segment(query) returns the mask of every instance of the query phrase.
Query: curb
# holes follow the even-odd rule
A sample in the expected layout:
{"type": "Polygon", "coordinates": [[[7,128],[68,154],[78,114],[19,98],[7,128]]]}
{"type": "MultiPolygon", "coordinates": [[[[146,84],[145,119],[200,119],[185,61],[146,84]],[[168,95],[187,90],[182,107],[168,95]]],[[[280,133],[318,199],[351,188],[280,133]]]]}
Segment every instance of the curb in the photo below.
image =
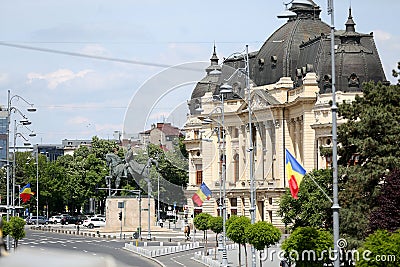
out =
{"type": "Polygon", "coordinates": [[[145,249],[146,245],[144,247],[140,247],[136,246],[131,242],[132,243],[125,243],[125,248],[129,250],[137,253],[143,255],[154,258],[155,257],[163,256],[182,252],[200,248],[201,247],[199,243],[199,242],[184,244],[183,245],[179,244],[176,246],[164,246],[166,247],[161,246],[158,249],[152,250],[145,249]]]}
{"type": "Polygon", "coordinates": [[[163,267],[166,267],[166,265],[161,262],[160,261],[156,259],[145,255],[131,250],[125,247],[121,248],[125,250],[133,253],[146,258],[153,261],[163,267]]]}

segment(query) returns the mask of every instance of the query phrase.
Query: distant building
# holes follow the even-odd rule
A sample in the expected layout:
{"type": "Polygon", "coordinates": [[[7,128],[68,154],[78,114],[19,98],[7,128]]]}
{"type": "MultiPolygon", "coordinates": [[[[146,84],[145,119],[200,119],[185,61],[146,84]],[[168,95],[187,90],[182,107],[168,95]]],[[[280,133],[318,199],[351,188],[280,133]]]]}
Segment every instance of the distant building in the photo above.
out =
{"type": "Polygon", "coordinates": [[[34,149],[35,153],[38,152],[41,154],[45,155],[48,161],[56,161],[59,156],[63,156],[64,154],[64,149],[62,145],[58,144],[40,144],[38,145],[34,145],[34,149]]]}
{"type": "Polygon", "coordinates": [[[64,155],[73,155],[74,151],[78,149],[78,148],[82,146],[86,146],[89,148],[91,148],[91,144],[92,140],[91,139],[87,140],[81,139],[83,140],[75,139],[76,140],[69,139],[66,139],[62,140],[62,146],[64,150],[64,155]]]}
{"type": "Polygon", "coordinates": [[[174,126],[169,123],[158,123],[152,125],[150,129],[143,132],[139,133],[138,140],[123,140],[123,144],[128,144],[131,146],[139,147],[145,149],[148,144],[152,144],[159,145],[164,151],[168,151],[173,150],[175,145],[178,141],[179,137],[182,136],[181,130],[177,127],[174,126]]]}

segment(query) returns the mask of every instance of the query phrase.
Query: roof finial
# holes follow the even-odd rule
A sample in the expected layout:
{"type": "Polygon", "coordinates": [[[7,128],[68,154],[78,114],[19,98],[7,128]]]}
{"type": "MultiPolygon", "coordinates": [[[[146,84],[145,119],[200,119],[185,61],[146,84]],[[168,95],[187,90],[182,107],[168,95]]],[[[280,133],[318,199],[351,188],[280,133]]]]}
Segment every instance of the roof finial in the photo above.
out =
{"type": "Polygon", "coordinates": [[[212,56],[210,60],[211,61],[211,65],[218,65],[218,62],[219,60],[216,53],[216,48],[215,39],[214,41],[213,52],[212,56]]]}
{"type": "Polygon", "coordinates": [[[349,10],[349,14],[347,22],[345,23],[346,27],[346,32],[355,32],[355,25],[356,25],[353,19],[352,14],[352,9],[350,5],[349,10]]]}

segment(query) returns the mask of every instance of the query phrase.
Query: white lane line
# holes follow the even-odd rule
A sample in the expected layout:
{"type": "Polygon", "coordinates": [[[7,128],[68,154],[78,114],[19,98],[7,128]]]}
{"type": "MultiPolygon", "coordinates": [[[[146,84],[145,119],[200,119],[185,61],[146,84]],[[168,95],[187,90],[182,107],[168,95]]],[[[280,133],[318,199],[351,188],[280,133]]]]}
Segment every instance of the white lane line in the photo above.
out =
{"type": "Polygon", "coordinates": [[[174,256],[176,257],[171,257],[171,260],[178,264],[182,266],[185,266],[183,263],[179,262],[176,260],[174,259],[177,258],[182,257],[180,256],[174,256]]]}

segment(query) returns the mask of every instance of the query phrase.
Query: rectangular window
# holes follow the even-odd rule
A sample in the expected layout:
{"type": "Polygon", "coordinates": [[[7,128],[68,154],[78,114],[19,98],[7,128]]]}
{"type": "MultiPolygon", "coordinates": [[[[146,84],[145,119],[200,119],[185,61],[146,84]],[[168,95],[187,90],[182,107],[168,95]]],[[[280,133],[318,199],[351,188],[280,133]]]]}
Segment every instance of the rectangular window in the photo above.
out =
{"type": "Polygon", "coordinates": [[[202,184],[203,180],[202,170],[198,170],[197,172],[196,170],[196,184],[198,185],[202,184]]]}
{"type": "Polygon", "coordinates": [[[231,207],[237,207],[237,198],[230,198],[230,201],[231,207]]]}
{"type": "Polygon", "coordinates": [[[199,130],[194,130],[194,139],[199,139],[199,134],[200,136],[199,131],[199,130]]]}

